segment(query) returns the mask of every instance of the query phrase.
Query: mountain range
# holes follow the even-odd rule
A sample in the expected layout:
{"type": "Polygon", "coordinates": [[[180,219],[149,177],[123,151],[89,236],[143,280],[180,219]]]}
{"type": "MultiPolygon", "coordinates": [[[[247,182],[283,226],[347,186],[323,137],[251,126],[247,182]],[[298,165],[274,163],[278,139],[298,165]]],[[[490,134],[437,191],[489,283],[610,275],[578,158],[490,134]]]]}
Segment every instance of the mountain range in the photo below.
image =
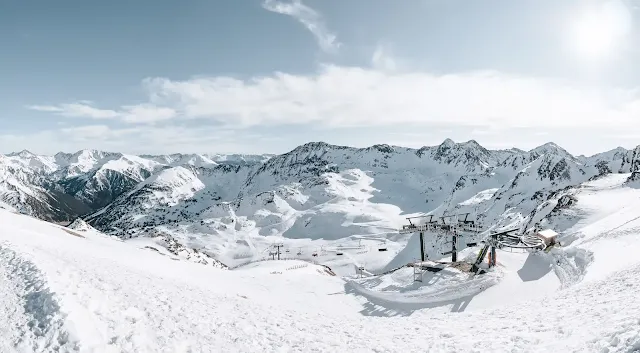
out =
{"type": "Polygon", "coordinates": [[[553,142],[528,150],[488,150],[475,141],[456,143],[448,139],[438,145],[415,149],[381,144],[365,148],[338,146],[320,142],[310,142],[281,155],[214,155],[202,154],[136,155],[90,150],[44,156],[25,151],[0,156],[0,207],[49,221],[67,225],[80,218],[101,232],[124,239],[143,237],[159,238],[228,263],[260,254],[264,243],[278,239],[319,241],[338,241],[355,236],[377,236],[392,241],[407,215],[429,213],[438,215],[468,212],[485,227],[518,226],[524,231],[552,225],[554,218],[561,215],[566,225],[566,209],[579,200],[576,194],[583,182],[614,173],[629,173],[627,183],[632,186],[638,181],[640,146],[631,150],[619,148],[591,156],[574,156],[553,142]]]}

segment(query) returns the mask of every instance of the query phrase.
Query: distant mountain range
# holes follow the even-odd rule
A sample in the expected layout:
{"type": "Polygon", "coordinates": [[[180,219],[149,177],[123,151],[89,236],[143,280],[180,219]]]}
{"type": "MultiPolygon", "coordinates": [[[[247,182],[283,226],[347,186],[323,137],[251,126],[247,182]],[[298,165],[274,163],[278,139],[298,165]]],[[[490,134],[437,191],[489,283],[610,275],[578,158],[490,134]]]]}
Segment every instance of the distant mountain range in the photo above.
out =
{"type": "Polygon", "coordinates": [[[294,239],[338,239],[355,235],[392,234],[402,223],[406,214],[468,212],[488,226],[513,225],[525,228],[541,227],[562,209],[577,201],[571,196],[581,183],[611,173],[629,173],[629,184],[636,183],[640,156],[640,147],[630,150],[619,148],[588,157],[572,155],[557,145],[549,143],[530,150],[488,150],[474,141],[456,143],[449,139],[438,145],[416,149],[385,145],[357,148],[310,142],[282,155],[206,155],[200,154],[136,155],[90,150],[44,156],[25,151],[0,156],[0,207],[50,221],[68,224],[80,217],[102,232],[124,238],[143,236],[168,236],[185,246],[199,249],[216,258],[229,258],[258,251],[250,240],[256,237],[279,236],[294,239]]]}

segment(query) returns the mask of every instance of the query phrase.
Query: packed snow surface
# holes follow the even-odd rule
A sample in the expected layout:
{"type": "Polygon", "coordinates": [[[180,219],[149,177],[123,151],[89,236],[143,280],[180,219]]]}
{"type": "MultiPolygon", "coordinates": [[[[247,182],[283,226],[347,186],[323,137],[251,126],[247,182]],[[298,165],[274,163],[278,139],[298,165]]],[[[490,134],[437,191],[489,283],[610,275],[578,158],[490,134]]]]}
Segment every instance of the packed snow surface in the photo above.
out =
{"type": "MultiPolygon", "coordinates": [[[[184,260],[138,241],[121,241],[92,232],[79,232],[0,209],[0,352],[373,352],[632,352],[640,350],[640,301],[638,297],[640,269],[640,220],[640,191],[625,182],[625,177],[614,175],[581,185],[576,206],[548,221],[569,225],[561,235],[563,246],[542,254],[498,252],[498,266],[485,275],[475,277],[453,268],[423,274],[423,282],[413,282],[413,269],[405,268],[379,276],[356,276],[354,269],[359,263],[391,262],[390,256],[408,256],[401,251],[364,253],[356,248],[339,250],[327,261],[318,259],[319,264],[301,260],[259,261],[228,270],[184,260]],[[345,267],[351,263],[351,273],[342,276],[327,268],[332,261],[345,267]]],[[[472,259],[477,249],[468,248],[460,256],[472,259]]]]}

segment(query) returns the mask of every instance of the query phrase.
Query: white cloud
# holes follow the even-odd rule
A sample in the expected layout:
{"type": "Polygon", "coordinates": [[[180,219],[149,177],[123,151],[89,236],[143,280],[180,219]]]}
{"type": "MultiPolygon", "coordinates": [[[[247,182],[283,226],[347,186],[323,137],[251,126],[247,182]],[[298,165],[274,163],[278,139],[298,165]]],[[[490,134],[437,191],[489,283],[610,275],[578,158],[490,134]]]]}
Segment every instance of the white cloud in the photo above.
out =
{"type": "Polygon", "coordinates": [[[436,123],[447,123],[454,126],[466,126],[498,128],[513,127],[540,127],[607,126],[620,123],[630,127],[640,127],[640,121],[636,118],[640,100],[637,91],[585,87],[556,80],[518,76],[492,72],[438,75],[424,72],[390,72],[348,67],[325,66],[318,74],[307,76],[279,73],[266,77],[258,77],[245,81],[227,77],[215,77],[178,81],[162,78],[146,79],[144,83],[153,103],[169,106],[191,119],[207,119],[233,126],[245,126],[280,124],[314,124],[329,127],[366,126],[376,125],[381,126],[408,123],[426,126],[436,123]]]}
{"type": "Polygon", "coordinates": [[[28,109],[40,111],[45,112],[61,112],[64,110],[61,108],[56,106],[40,105],[30,105],[32,106],[27,106],[28,109]]]}
{"type": "Polygon", "coordinates": [[[118,119],[128,123],[154,123],[171,119],[176,116],[176,112],[170,108],[157,106],[147,103],[135,105],[122,106],[119,110],[101,109],[93,107],[90,101],[83,100],[75,103],[68,103],[56,105],[35,105],[27,106],[28,109],[44,112],[50,112],[67,117],[97,119],[118,119]]]}
{"type": "Polygon", "coordinates": [[[69,135],[72,137],[85,138],[91,139],[108,137],[107,136],[111,131],[109,127],[105,125],[88,125],[86,126],[63,128],[59,131],[64,134],[69,135]]]}
{"type": "Polygon", "coordinates": [[[53,112],[63,116],[72,117],[81,117],[95,119],[108,119],[118,117],[119,115],[116,111],[94,108],[85,101],[74,103],[62,104],[55,106],[44,106],[38,105],[30,106],[27,108],[34,110],[46,112],[53,112]]]}
{"type": "Polygon", "coordinates": [[[264,0],[262,5],[265,10],[293,17],[304,25],[315,37],[322,50],[332,53],[340,49],[341,43],[337,41],[337,37],[327,29],[321,16],[318,12],[302,3],[301,0],[292,0],[291,4],[275,0],[264,0]]]}
{"type": "Polygon", "coordinates": [[[129,123],[153,123],[172,119],[177,115],[176,111],[170,108],[164,107],[159,107],[152,104],[142,104],[138,105],[123,106],[123,111],[121,115],[122,120],[129,123]]]}

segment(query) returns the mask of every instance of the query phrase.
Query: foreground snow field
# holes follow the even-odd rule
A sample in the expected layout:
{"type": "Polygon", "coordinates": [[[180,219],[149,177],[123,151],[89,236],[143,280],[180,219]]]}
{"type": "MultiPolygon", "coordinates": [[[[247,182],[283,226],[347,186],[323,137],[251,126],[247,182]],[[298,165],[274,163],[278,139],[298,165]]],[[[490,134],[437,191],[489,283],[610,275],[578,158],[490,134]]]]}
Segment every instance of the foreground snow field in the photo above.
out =
{"type": "Polygon", "coordinates": [[[0,209],[0,352],[432,352],[631,352],[640,350],[640,280],[640,234],[640,191],[624,185],[625,178],[613,176],[583,185],[574,211],[580,219],[565,232],[568,245],[549,254],[498,254],[499,266],[491,273],[476,278],[451,270],[426,275],[421,285],[413,284],[412,271],[406,268],[385,276],[363,278],[334,276],[325,267],[302,261],[264,261],[229,271],[188,261],[145,247],[143,242],[124,242],[91,230],[71,230],[0,209]]]}

